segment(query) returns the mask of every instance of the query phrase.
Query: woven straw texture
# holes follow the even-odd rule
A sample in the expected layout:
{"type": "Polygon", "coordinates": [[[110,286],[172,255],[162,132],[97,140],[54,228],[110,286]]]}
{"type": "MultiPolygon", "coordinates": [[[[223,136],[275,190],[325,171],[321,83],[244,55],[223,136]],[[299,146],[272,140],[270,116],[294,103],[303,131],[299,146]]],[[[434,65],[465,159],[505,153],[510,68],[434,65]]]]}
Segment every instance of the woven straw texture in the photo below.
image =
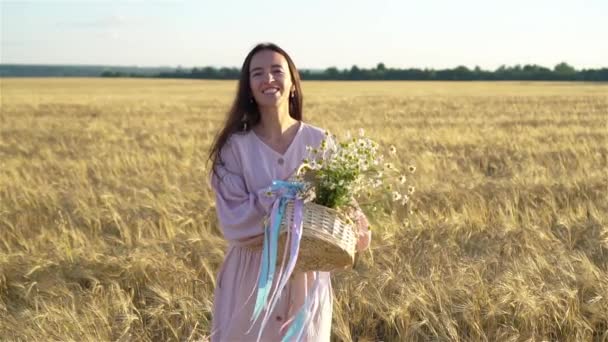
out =
{"type": "MultiPolygon", "coordinates": [[[[310,202],[303,204],[302,238],[296,266],[296,270],[304,272],[311,271],[330,271],[349,267],[353,265],[357,239],[352,224],[347,222],[340,218],[336,210],[310,202]]],[[[285,244],[287,237],[287,230],[292,226],[294,206],[293,201],[288,201],[285,213],[281,222],[277,261],[279,265],[283,260],[283,254],[285,250],[285,244]]]]}

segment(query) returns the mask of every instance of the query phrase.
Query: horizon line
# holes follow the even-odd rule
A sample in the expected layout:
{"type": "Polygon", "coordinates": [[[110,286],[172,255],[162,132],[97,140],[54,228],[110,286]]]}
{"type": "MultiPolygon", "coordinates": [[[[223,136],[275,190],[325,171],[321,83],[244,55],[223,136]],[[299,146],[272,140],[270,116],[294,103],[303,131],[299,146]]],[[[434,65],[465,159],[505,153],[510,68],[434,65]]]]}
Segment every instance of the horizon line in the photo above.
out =
{"type": "MultiPolygon", "coordinates": [[[[494,69],[486,69],[477,65],[470,67],[463,64],[456,65],[450,68],[418,67],[412,67],[414,66],[399,68],[391,67],[382,62],[379,62],[374,66],[370,68],[362,67],[355,64],[349,67],[345,68],[334,66],[330,66],[322,68],[316,68],[298,67],[298,71],[315,70],[319,70],[324,71],[331,68],[335,68],[338,70],[349,70],[355,67],[364,70],[376,69],[379,64],[383,64],[386,69],[390,69],[405,70],[409,69],[428,70],[438,70],[453,69],[461,67],[466,67],[467,69],[474,70],[478,68],[483,71],[486,70],[496,70],[501,67],[530,66],[536,66],[551,69],[559,64],[564,63],[572,67],[576,70],[595,70],[608,68],[608,65],[604,66],[587,68],[579,68],[565,61],[562,61],[551,67],[534,63],[528,63],[502,64],[494,69]]],[[[205,68],[209,67],[217,69],[227,68],[228,69],[239,69],[242,67],[232,66],[231,67],[225,66],[201,65],[196,66],[168,65],[156,65],[152,66],[148,65],[126,64],[86,64],[82,63],[64,64],[56,64],[52,63],[48,64],[40,63],[7,63],[1,62],[0,66],[51,66],[64,67],[68,66],[75,67],[115,67],[146,68],[152,69],[155,68],[187,69],[200,68],[205,68]]]]}

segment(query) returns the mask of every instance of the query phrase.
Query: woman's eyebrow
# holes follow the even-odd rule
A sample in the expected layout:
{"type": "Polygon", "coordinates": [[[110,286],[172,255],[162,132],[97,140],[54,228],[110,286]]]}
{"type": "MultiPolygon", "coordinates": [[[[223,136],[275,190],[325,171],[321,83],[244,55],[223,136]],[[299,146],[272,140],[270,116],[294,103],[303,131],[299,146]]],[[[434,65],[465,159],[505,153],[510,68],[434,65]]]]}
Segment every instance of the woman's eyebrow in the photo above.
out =
{"type": "MultiPolygon", "coordinates": [[[[263,68],[261,67],[255,67],[250,70],[250,73],[252,73],[259,70],[263,70],[263,68]]],[[[281,68],[282,70],[283,66],[280,64],[274,64],[270,66],[272,67],[270,68],[281,68]]]]}

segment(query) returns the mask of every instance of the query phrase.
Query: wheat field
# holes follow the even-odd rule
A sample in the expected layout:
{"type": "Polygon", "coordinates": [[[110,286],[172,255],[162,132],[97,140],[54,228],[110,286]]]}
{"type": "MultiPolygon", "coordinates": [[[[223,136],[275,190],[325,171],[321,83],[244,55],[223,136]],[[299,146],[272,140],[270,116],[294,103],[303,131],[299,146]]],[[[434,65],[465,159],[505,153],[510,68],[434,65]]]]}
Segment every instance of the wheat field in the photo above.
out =
{"type": "MultiPolygon", "coordinates": [[[[305,121],[339,134],[364,128],[367,136],[398,149],[397,168],[416,165],[411,211],[391,211],[387,206],[367,213],[374,233],[371,249],[362,255],[355,269],[334,274],[334,341],[608,341],[608,84],[511,82],[303,82],[305,121]]],[[[233,81],[47,78],[43,79],[1,79],[0,150],[0,341],[202,341],[209,333],[214,283],[226,246],[218,228],[213,197],[205,179],[207,151],[237,88],[233,81]]]]}

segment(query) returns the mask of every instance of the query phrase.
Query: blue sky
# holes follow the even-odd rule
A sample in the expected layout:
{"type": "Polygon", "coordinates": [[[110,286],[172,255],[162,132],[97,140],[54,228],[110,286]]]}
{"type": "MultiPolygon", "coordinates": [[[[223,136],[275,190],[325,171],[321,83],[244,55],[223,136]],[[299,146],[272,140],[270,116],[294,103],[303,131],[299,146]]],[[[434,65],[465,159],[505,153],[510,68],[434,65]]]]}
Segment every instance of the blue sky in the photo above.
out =
{"type": "Polygon", "coordinates": [[[0,0],[1,20],[1,33],[0,55],[2,63],[137,65],[142,66],[216,66],[239,67],[248,50],[258,42],[273,41],[288,51],[299,68],[349,68],[353,65],[369,68],[382,61],[387,67],[450,68],[461,65],[494,69],[501,65],[536,64],[551,67],[564,60],[577,68],[608,67],[608,0],[551,1],[535,0],[489,1],[475,0],[445,1],[374,0],[244,1],[227,0],[200,1],[160,0],[87,0],[57,1],[53,0],[7,1],[0,0]]]}

